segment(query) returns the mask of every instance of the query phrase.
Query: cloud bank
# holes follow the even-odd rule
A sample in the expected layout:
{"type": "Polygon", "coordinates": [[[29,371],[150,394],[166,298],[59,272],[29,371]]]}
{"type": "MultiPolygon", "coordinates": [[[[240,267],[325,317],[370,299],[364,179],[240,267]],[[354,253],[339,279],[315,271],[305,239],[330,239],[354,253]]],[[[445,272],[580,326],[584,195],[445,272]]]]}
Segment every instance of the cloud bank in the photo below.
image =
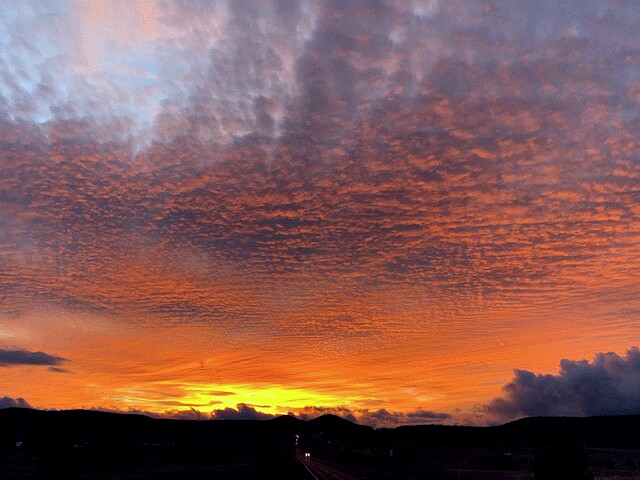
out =
{"type": "Polygon", "coordinates": [[[394,412],[383,409],[373,410],[342,407],[324,407],[310,406],[299,410],[292,414],[304,420],[309,420],[319,416],[329,414],[338,416],[355,423],[371,426],[375,428],[393,428],[404,425],[412,425],[435,424],[450,423],[453,419],[452,415],[445,413],[439,413],[420,409],[412,412],[394,412]]]}
{"type": "Polygon", "coordinates": [[[640,414],[640,349],[633,347],[627,351],[625,356],[620,356],[614,352],[598,353],[592,362],[585,360],[575,361],[564,359],[560,362],[560,370],[557,375],[537,374],[524,370],[515,370],[515,378],[504,387],[505,396],[494,400],[484,408],[490,416],[505,420],[528,416],[580,416],[640,414]]]}
{"type": "Polygon", "coordinates": [[[252,406],[242,403],[236,405],[236,408],[227,407],[223,409],[216,409],[210,412],[203,412],[198,409],[193,407],[183,410],[168,410],[162,413],[133,408],[125,410],[111,408],[107,409],[99,407],[94,407],[93,410],[106,411],[116,413],[128,413],[144,415],[156,418],[167,418],[183,420],[196,420],[200,421],[209,420],[266,420],[274,418],[276,415],[258,411],[252,406]]]}
{"type": "MultiPolygon", "coordinates": [[[[391,412],[384,409],[373,410],[342,407],[327,407],[310,406],[287,413],[302,420],[311,420],[326,414],[335,415],[355,423],[371,426],[375,428],[393,428],[404,425],[415,425],[451,423],[453,416],[446,413],[438,413],[420,409],[412,412],[391,412]]],[[[136,413],[158,418],[170,418],[188,420],[268,420],[278,417],[278,415],[262,412],[252,406],[244,404],[238,404],[235,409],[229,407],[222,409],[216,409],[208,413],[193,407],[187,410],[168,410],[163,413],[156,413],[135,409],[128,409],[126,413],[136,413]]],[[[107,410],[105,410],[123,414],[122,410],[107,410]]]]}
{"type": "MultiPolygon", "coordinates": [[[[476,367],[486,372],[537,337],[562,326],[564,312],[585,313],[570,330],[587,352],[604,349],[584,344],[604,338],[617,344],[639,335],[640,181],[640,62],[639,11],[634,0],[599,1],[550,0],[322,2],[288,0],[207,2],[162,1],[102,2],[24,2],[8,0],[0,20],[0,315],[55,309],[79,318],[108,318],[123,325],[139,324],[152,333],[179,329],[210,341],[211,356],[228,357],[215,374],[230,384],[284,380],[372,403],[362,406],[372,412],[388,397],[402,403],[408,392],[428,398],[476,398],[471,388],[448,397],[476,367]],[[350,359],[347,366],[316,369],[337,354],[350,359]],[[423,375],[433,384],[411,387],[423,375]],[[267,374],[248,364],[271,365],[267,374]]],[[[138,354],[118,347],[101,359],[140,390],[152,383],[141,371],[138,354]]],[[[178,366],[164,370],[178,383],[206,382],[212,377],[178,366]]],[[[8,352],[7,366],[35,360],[54,367],[61,358],[8,352]]],[[[64,320],[53,319],[25,335],[65,332],[64,320]]],[[[514,380],[515,391],[537,381],[523,373],[514,380]]],[[[83,371],[78,378],[86,385],[95,371],[83,371]]],[[[103,390],[93,398],[111,398],[114,394],[103,390]]],[[[152,340],[137,351],[153,352],[152,340]]],[[[83,369],[101,368],[87,361],[83,369]]],[[[113,378],[102,388],[113,390],[113,378]]]]}
{"type": "Polygon", "coordinates": [[[314,337],[347,330],[363,337],[381,333],[394,322],[375,299],[383,288],[408,290],[410,298],[430,297],[428,313],[419,300],[407,303],[407,315],[423,319],[407,328],[419,329],[429,315],[449,315],[453,304],[470,313],[480,305],[520,302],[535,305],[567,297],[596,298],[611,293],[626,313],[634,310],[626,295],[635,285],[636,235],[640,228],[636,185],[640,174],[636,94],[640,80],[635,11],[629,2],[571,2],[571,9],[546,1],[533,10],[526,1],[361,3],[235,2],[213,5],[161,2],[123,12],[80,2],[79,12],[33,4],[9,21],[2,41],[32,53],[23,60],[4,52],[3,85],[5,112],[0,124],[2,304],[15,311],[38,302],[87,311],[150,317],[166,323],[227,323],[226,328],[270,328],[273,311],[282,314],[273,334],[294,334],[311,309],[319,319],[304,330],[314,337]],[[49,74],[45,64],[67,72],[67,62],[88,62],[87,53],[74,52],[65,22],[80,21],[86,29],[128,11],[132,23],[83,35],[79,49],[111,48],[123,59],[97,79],[80,68],[75,76],[49,74]],[[132,104],[140,86],[123,71],[142,63],[160,96],[149,145],[134,149],[136,130],[124,111],[99,112],[132,104]],[[124,53],[136,35],[148,35],[138,58],[124,53]],[[65,96],[69,82],[82,86],[87,105],[74,105],[82,95],[65,96]],[[40,17],[55,16],[61,21],[42,27],[40,17]],[[65,53],[51,58],[44,44],[65,53]],[[605,285],[618,285],[617,294],[602,291],[605,285]],[[42,121],[40,109],[56,113],[42,121]]]}

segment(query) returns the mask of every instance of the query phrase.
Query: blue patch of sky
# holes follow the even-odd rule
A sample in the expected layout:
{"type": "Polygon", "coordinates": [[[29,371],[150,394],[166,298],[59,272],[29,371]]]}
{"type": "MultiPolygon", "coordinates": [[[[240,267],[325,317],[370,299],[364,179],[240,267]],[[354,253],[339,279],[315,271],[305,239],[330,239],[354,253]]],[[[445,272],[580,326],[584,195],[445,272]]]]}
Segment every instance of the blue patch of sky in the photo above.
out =
{"type": "Polygon", "coordinates": [[[3,3],[0,18],[0,93],[8,107],[8,114],[12,120],[24,120],[40,123],[48,122],[65,110],[57,107],[73,106],[68,112],[73,115],[99,117],[101,112],[89,110],[88,105],[96,105],[91,100],[102,98],[105,102],[103,114],[128,116],[147,124],[151,123],[149,116],[158,110],[163,94],[162,89],[153,90],[149,88],[159,84],[162,70],[159,64],[160,57],[154,49],[133,52],[124,46],[113,44],[100,54],[100,58],[73,58],[82,51],[73,43],[79,40],[73,26],[74,18],[70,8],[71,4],[69,0],[30,3],[7,0],[3,3]],[[77,71],[74,67],[81,64],[88,64],[89,72],[77,71]],[[42,85],[51,90],[49,94],[39,94],[42,85]],[[134,98],[145,91],[143,100],[136,102],[134,98]]]}
{"type": "MultiPolygon", "coordinates": [[[[59,38],[57,33],[64,22],[62,14],[69,2],[65,1],[31,3],[25,2],[7,1],[2,4],[2,15],[0,15],[0,66],[0,93],[6,100],[10,107],[10,112],[15,119],[22,119],[26,117],[30,120],[43,121],[50,115],[49,105],[44,103],[36,93],[46,71],[52,63],[51,60],[64,57],[64,45],[68,38],[59,38]]],[[[51,72],[52,78],[56,77],[55,73],[51,72]]]]}

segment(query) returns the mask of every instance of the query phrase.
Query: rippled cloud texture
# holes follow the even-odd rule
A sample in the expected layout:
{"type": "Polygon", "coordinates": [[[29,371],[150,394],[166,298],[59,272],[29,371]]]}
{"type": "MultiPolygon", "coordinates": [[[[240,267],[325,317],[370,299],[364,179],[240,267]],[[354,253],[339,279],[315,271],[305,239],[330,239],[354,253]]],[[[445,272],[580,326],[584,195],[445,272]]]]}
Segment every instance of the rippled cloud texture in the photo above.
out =
{"type": "MultiPolygon", "coordinates": [[[[293,0],[212,2],[142,1],[7,2],[0,27],[0,348],[51,351],[68,360],[73,373],[58,375],[26,366],[0,380],[0,392],[45,407],[96,406],[160,411],[175,405],[204,405],[212,411],[247,403],[272,414],[310,407],[411,413],[471,408],[498,395],[513,367],[550,372],[561,358],[590,358],[595,351],[626,350],[639,335],[640,141],[640,13],[634,1],[488,1],[306,2],[293,0]]],[[[527,377],[520,374],[510,385],[515,395],[527,377]]],[[[520,409],[514,396],[507,408],[520,409]]]]}

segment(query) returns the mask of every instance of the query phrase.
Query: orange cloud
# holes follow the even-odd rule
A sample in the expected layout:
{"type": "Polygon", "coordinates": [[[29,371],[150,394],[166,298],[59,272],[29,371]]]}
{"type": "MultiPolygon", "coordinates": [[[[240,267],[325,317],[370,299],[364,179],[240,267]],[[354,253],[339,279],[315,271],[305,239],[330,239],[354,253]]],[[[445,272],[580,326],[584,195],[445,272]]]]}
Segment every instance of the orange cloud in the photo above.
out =
{"type": "MultiPolygon", "coordinates": [[[[410,413],[466,411],[495,397],[514,367],[550,372],[561,357],[587,357],[595,351],[624,349],[639,332],[638,314],[638,129],[634,121],[636,79],[629,55],[638,39],[627,33],[634,20],[606,13],[607,8],[583,4],[573,23],[550,5],[536,11],[525,1],[484,8],[472,4],[451,10],[434,4],[427,9],[330,3],[319,7],[295,2],[285,12],[279,2],[258,6],[236,1],[223,8],[165,2],[148,6],[86,6],[77,11],[83,26],[99,25],[87,44],[148,42],[131,56],[148,75],[91,82],[80,71],[71,91],[65,75],[48,75],[25,54],[23,76],[7,69],[0,80],[0,349],[52,352],[69,361],[63,373],[16,365],[0,382],[0,393],[42,407],[102,407],[162,412],[170,408],[200,408],[204,413],[246,404],[274,414],[312,406],[387,415],[405,421],[410,413]],[[141,89],[152,91],[156,110],[148,119],[128,106],[141,89]],[[111,31],[116,14],[126,18],[111,31]]],[[[42,48],[28,32],[35,20],[25,14],[12,41],[27,52],[42,48]]],[[[47,30],[56,48],[69,54],[66,39],[47,30]]]]}

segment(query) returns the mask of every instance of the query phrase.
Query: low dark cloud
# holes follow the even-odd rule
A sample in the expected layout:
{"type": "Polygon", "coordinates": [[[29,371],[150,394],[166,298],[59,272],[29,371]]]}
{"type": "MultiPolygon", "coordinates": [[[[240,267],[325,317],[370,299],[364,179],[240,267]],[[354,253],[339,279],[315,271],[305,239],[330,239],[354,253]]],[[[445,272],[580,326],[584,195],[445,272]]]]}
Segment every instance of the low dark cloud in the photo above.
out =
{"type": "Polygon", "coordinates": [[[226,396],[233,395],[237,394],[235,392],[220,390],[215,390],[207,393],[209,393],[209,395],[217,397],[220,396],[226,396]]]}
{"type": "Polygon", "coordinates": [[[59,373],[67,373],[69,372],[65,369],[57,367],[49,367],[48,370],[52,372],[59,373]]]}
{"type": "Polygon", "coordinates": [[[145,412],[144,414],[159,418],[170,418],[186,420],[266,420],[276,417],[273,415],[258,411],[254,407],[240,402],[235,409],[228,407],[221,409],[214,410],[210,413],[202,412],[196,408],[192,407],[187,410],[174,410],[168,411],[164,414],[157,414],[145,412]]]}
{"type": "Polygon", "coordinates": [[[221,409],[217,409],[210,412],[203,412],[193,406],[188,409],[178,410],[168,410],[163,413],[154,412],[143,409],[130,408],[126,410],[115,408],[111,408],[93,407],[92,409],[98,411],[105,411],[115,413],[123,413],[145,415],[154,418],[165,418],[184,420],[197,420],[201,421],[208,420],[266,420],[276,417],[274,415],[258,411],[252,406],[242,403],[236,405],[236,409],[228,407],[221,409]]]}
{"type": "MultiPolygon", "coordinates": [[[[66,361],[64,358],[47,354],[43,352],[32,352],[24,350],[6,350],[0,349],[0,366],[27,365],[50,366],[54,366],[59,365],[66,361]]],[[[60,369],[56,369],[55,371],[60,371],[60,369]]]]}
{"type": "Polygon", "coordinates": [[[350,409],[343,407],[332,407],[312,406],[308,406],[294,413],[290,411],[290,414],[295,416],[303,420],[310,420],[317,417],[328,414],[337,416],[353,422],[357,422],[357,419],[350,409]]]}
{"type": "Polygon", "coordinates": [[[31,405],[22,398],[20,397],[15,399],[10,397],[5,396],[0,398],[0,409],[9,408],[31,408],[31,405]]]}
{"type": "Polygon", "coordinates": [[[304,420],[309,420],[323,415],[330,414],[335,415],[355,423],[371,426],[377,428],[392,428],[404,425],[437,424],[447,423],[453,417],[447,413],[441,413],[419,409],[415,411],[407,412],[396,412],[385,409],[372,410],[366,409],[352,409],[344,407],[331,407],[309,406],[295,413],[296,416],[304,420]]]}
{"type": "Polygon", "coordinates": [[[373,426],[378,428],[385,427],[393,428],[398,426],[407,425],[436,424],[444,423],[450,419],[452,415],[445,413],[440,413],[421,409],[409,412],[395,412],[384,409],[380,409],[375,411],[366,411],[360,412],[357,418],[358,423],[373,426]]]}
{"type": "Polygon", "coordinates": [[[640,414],[640,349],[633,347],[623,356],[610,352],[597,354],[592,362],[585,360],[578,361],[563,359],[560,363],[560,370],[557,375],[537,374],[524,370],[515,370],[515,378],[504,387],[505,396],[494,400],[482,408],[499,422],[527,416],[580,416],[640,414]]]}
{"type": "MultiPolygon", "coordinates": [[[[443,424],[452,423],[454,417],[447,413],[440,413],[420,409],[409,412],[398,412],[381,409],[375,410],[352,408],[337,406],[333,407],[325,406],[308,406],[288,413],[287,414],[306,421],[325,415],[335,415],[351,422],[378,428],[393,428],[405,425],[443,424]]],[[[209,413],[200,411],[197,407],[180,410],[168,410],[163,413],[131,408],[124,410],[113,408],[109,409],[95,408],[95,410],[123,413],[141,414],[155,418],[167,418],[185,420],[269,420],[279,416],[263,412],[251,405],[240,403],[234,408],[215,409],[209,413]]]]}
{"type": "MultiPolygon", "coordinates": [[[[387,427],[392,428],[404,425],[437,424],[448,423],[453,417],[447,413],[439,413],[420,409],[410,412],[395,412],[384,409],[374,410],[342,407],[308,406],[288,414],[304,420],[311,420],[320,416],[329,414],[338,416],[352,422],[377,428],[387,427]]],[[[190,408],[189,410],[169,411],[159,417],[169,417],[178,419],[199,420],[267,420],[278,416],[259,411],[255,407],[241,403],[234,409],[229,407],[212,411],[211,413],[204,413],[195,408],[190,408]]],[[[156,413],[150,416],[158,416],[156,413]]]]}
{"type": "Polygon", "coordinates": [[[274,417],[273,415],[257,411],[256,409],[251,406],[242,403],[237,405],[237,410],[228,407],[220,410],[216,410],[211,413],[211,419],[218,420],[266,420],[274,417]]]}
{"type": "Polygon", "coordinates": [[[158,418],[168,418],[183,420],[210,420],[211,416],[208,414],[200,411],[192,407],[188,410],[181,410],[173,412],[169,412],[165,415],[160,415],[152,413],[145,413],[146,415],[158,418]]]}

